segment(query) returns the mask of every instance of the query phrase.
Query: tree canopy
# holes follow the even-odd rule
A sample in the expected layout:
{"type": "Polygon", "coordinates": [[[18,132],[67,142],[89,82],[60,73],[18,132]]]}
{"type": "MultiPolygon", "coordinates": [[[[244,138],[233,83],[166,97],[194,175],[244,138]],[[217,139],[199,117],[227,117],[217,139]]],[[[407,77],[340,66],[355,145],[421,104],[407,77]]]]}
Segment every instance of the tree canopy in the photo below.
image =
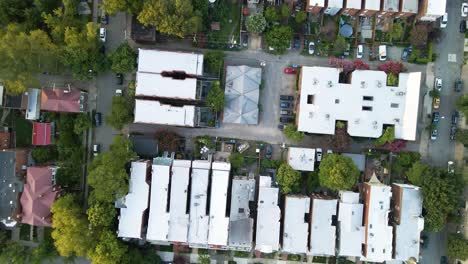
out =
{"type": "Polygon", "coordinates": [[[290,47],[291,41],[293,34],[291,27],[287,26],[273,26],[266,34],[266,41],[269,47],[273,48],[274,49],[274,53],[279,54],[281,54],[285,52],[288,47],[290,47]]]}
{"type": "Polygon", "coordinates": [[[184,37],[185,35],[197,32],[202,28],[202,18],[200,13],[195,11],[192,5],[192,1],[184,0],[148,0],[144,2],[142,11],[138,14],[138,20],[145,25],[153,25],[161,33],[180,37],[184,37]]]}
{"type": "Polygon", "coordinates": [[[455,138],[455,139],[461,143],[466,147],[468,146],[468,130],[464,129],[459,129],[456,131],[455,138]]]}
{"type": "Polygon", "coordinates": [[[87,211],[88,219],[90,223],[94,228],[101,227],[110,227],[113,225],[115,218],[116,214],[116,210],[113,204],[114,203],[107,203],[98,202],[94,203],[89,207],[87,211]]]}
{"type": "Polygon", "coordinates": [[[225,54],[221,51],[216,50],[212,50],[207,52],[206,51],[204,58],[204,63],[205,71],[210,72],[208,73],[219,75],[223,66],[225,54]]]}
{"type": "Polygon", "coordinates": [[[207,106],[213,111],[215,112],[219,112],[223,111],[225,103],[224,98],[224,91],[221,89],[219,81],[213,81],[212,84],[210,91],[208,93],[206,101],[207,106]]]}
{"type": "Polygon", "coordinates": [[[350,190],[356,183],[359,177],[360,173],[358,168],[353,162],[351,158],[347,157],[337,154],[326,154],[323,158],[320,164],[319,177],[320,185],[324,186],[332,190],[350,190]]]}
{"type": "Polygon", "coordinates": [[[240,153],[232,153],[229,157],[229,161],[231,164],[232,168],[237,169],[243,166],[245,162],[245,160],[244,155],[243,155],[240,153]]]}
{"type": "Polygon", "coordinates": [[[387,143],[392,143],[395,139],[395,128],[392,126],[388,127],[387,127],[381,137],[377,138],[375,141],[375,145],[378,146],[382,146],[387,143]]]}
{"type": "Polygon", "coordinates": [[[248,31],[252,33],[257,33],[255,34],[261,33],[265,30],[267,23],[265,17],[260,13],[257,13],[250,15],[247,19],[245,23],[247,30],[248,31]]]}
{"type": "Polygon", "coordinates": [[[468,94],[464,94],[457,99],[456,104],[457,109],[462,112],[465,117],[468,117],[468,94]]]}
{"type": "Polygon", "coordinates": [[[100,233],[96,247],[89,253],[89,257],[92,259],[92,263],[101,264],[109,264],[120,263],[125,257],[126,251],[127,253],[127,248],[121,241],[117,239],[116,235],[110,230],[105,230],[100,233]]]}
{"type": "Polygon", "coordinates": [[[120,11],[128,12],[128,13],[132,14],[136,14],[142,9],[144,1],[142,0],[103,0],[102,6],[101,6],[104,11],[108,14],[114,14],[120,11]]]}
{"type": "Polygon", "coordinates": [[[404,33],[404,29],[402,23],[390,23],[391,27],[388,33],[391,39],[394,40],[398,41],[402,38],[404,33]]]}
{"type": "Polygon", "coordinates": [[[300,189],[302,181],[300,172],[295,170],[289,165],[286,163],[284,163],[279,167],[277,177],[278,184],[281,188],[281,192],[284,194],[292,193],[294,192],[298,192],[300,189]]]}
{"type": "Polygon", "coordinates": [[[90,117],[87,114],[83,113],[82,114],[78,114],[74,121],[74,126],[73,130],[76,135],[81,135],[89,129],[92,125],[90,117]]]}
{"type": "MultiPolygon", "coordinates": [[[[417,162],[412,163],[408,170],[407,169],[406,175],[409,181],[413,184],[417,186],[422,186],[425,175],[429,172],[430,167],[423,163],[419,161],[415,161],[417,162]]],[[[413,157],[408,157],[404,160],[409,162],[412,158],[413,157]]]]}
{"type": "Polygon", "coordinates": [[[333,52],[335,56],[339,56],[343,55],[347,48],[347,43],[344,37],[340,35],[339,34],[336,38],[336,39],[333,44],[333,52]]]}
{"type": "Polygon", "coordinates": [[[415,162],[419,161],[421,155],[417,152],[400,152],[397,157],[394,163],[393,164],[393,168],[392,168],[396,174],[400,175],[404,174],[407,170],[411,168],[415,162]]]}
{"type": "Polygon", "coordinates": [[[302,132],[297,131],[297,127],[293,125],[286,125],[283,131],[286,137],[295,142],[299,142],[303,140],[304,136],[304,133],[302,132]]]}
{"type": "Polygon", "coordinates": [[[111,114],[105,117],[105,122],[114,128],[120,130],[127,124],[133,122],[133,113],[132,111],[133,107],[131,98],[126,97],[122,96],[114,96],[112,99],[111,114]]]}
{"type": "Polygon", "coordinates": [[[461,235],[457,235],[451,234],[448,238],[447,253],[448,257],[452,259],[458,259],[463,261],[468,259],[468,240],[464,239],[461,235]]]}
{"type": "Polygon", "coordinates": [[[32,157],[37,164],[42,164],[51,161],[55,160],[58,156],[58,154],[56,146],[47,146],[42,147],[38,147],[34,148],[31,152],[32,157]]]}
{"type": "Polygon", "coordinates": [[[135,70],[137,63],[137,54],[130,46],[127,42],[124,42],[113,52],[108,56],[111,62],[111,70],[116,73],[127,73],[132,72],[135,70]]]}
{"type": "Polygon", "coordinates": [[[297,13],[295,18],[295,22],[298,24],[301,24],[305,22],[307,18],[307,12],[303,10],[302,10],[298,12],[297,13]]]}
{"type": "Polygon", "coordinates": [[[268,6],[267,6],[264,12],[264,16],[266,20],[270,23],[271,23],[279,21],[279,16],[278,9],[274,6],[270,5],[268,6]]]}

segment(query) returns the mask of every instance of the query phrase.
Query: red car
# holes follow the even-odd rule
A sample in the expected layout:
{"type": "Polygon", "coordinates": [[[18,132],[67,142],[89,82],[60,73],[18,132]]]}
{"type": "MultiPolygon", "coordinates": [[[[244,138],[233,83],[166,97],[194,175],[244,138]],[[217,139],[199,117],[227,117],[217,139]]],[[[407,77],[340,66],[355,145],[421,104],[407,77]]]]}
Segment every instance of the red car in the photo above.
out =
{"type": "Polygon", "coordinates": [[[296,68],[288,67],[284,69],[284,73],[287,74],[295,74],[297,73],[297,69],[296,68]]]}

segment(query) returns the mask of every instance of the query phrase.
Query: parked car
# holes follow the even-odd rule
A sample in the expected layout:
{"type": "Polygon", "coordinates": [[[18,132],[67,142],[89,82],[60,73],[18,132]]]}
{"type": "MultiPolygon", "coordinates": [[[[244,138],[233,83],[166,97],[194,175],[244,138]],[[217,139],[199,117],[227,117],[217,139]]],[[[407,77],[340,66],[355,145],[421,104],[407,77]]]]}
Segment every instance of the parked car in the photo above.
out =
{"type": "Polygon", "coordinates": [[[440,107],[440,98],[434,98],[433,101],[433,108],[435,109],[439,109],[440,107]]]}
{"type": "Polygon", "coordinates": [[[450,138],[451,140],[455,140],[457,129],[457,127],[453,125],[452,124],[450,131],[450,138]]]}
{"type": "Polygon", "coordinates": [[[387,54],[386,45],[380,45],[379,48],[379,60],[382,61],[386,61],[387,58],[387,54]]]}
{"type": "Polygon", "coordinates": [[[333,154],[333,151],[330,149],[329,148],[326,152],[326,154],[333,154]]]}
{"type": "Polygon", "coordinates": [[[290,67],[286,67],[285,69],[284,67],[284,73],[287,74],[297,74],[297,69],[295,68],[290,67]]]}
{"type": "Polygon", "coordinates": [[[466,31],[466,21],[464,20],[463,19],[460,23],[459,29],[460,33],[465,33],[466,31]]]}
{"type": "Polygon", "coordinates": [[[116,76],[117,81],[117,85],[122,85],[123,83],[123,75],[121,73],[117,73],[116,76]]]}
{"type": "Polygon", "coordinates": [[[440,260],[440,264],[448,264],[448,260],[446,256],[441,256],[440,260]]]}
{"type": "Polygon", "coordinates": [[[406,48],[403,49],[401,60],[402,59],[403,61],[407,61],[407,60],[409,56],[409,50],[406,48]]]}
{"type": "Polygon", "coordinates": [[[265,157],[266,159],[270,159],[272,158],[272,154],[273,150],[271,145],[267,145],[265,149],[265,157]]]}
{"type": "Polygon", "coordinates": [[[308,51],[310,55],[313,55],[315,51],[315,44],[312,40],[310,43],[309,41],[308,50],[308,51]]]}
{"type": "Polygon", "coordinates": [[[242,41],[242,45],[243,47],[247,47],[248,45],[248,38],[249,40],[248,34],[244,34],[243,37],[242,41]]]}
{"type": "Polygon", "coordinates": [[[97,156],[100,152],[100,144],[94,144],[93,147],[93,156],[97,156]]]}
{"type": "Polygon", "coordinates": [[[363,57],[363,44],[362,46],[361,44],[357,46],[356,58],[360,59],[361,58],[363,57]]]}
{"type": "Polygon", "coordinates": [[[290,101],[294,100],[294,96],[288,95],[280,95],[280,100],[289,101],[290,101]]]}
{"type": "Polygon", "coordinates": [[[283,124],[279,124],[278,127],[279,130],[283,130],[284,129],[284,125],[283,124]]]}
{"type": "Polygon", "coordinates": [[[462,2],[461,11],[461,16],[463,17],[467,17],[468,15],[468,3],[464,2],[463,4],[462,2]]]}
{"type": "Polygon", "coordinates": [[[280,102],[280,107],[283,108],[292,108],[292,104],[289,102],[280,102]]]}
{"type": "Polygon", "coordinates": [[[445,13],[442,17],[440,21],[440,28],[445,28],[447,27],[448,17],[448,13],[445,13]]]}
{"type": "Polygon", "coordinates": [[[462,91],[464,87],[463,88],[464,84],[463,81],[461,79],[457,79],[459,80],[456,80],[455,85],[455,90],[456,92],[460,92],[462,91]]]}
{"type": "Polygon", "coordinates": [[[116,96],[122,96],[123,92],[122,89],[116,89],[115,97],[116,96]]]}
{"type": "Polygon", "coordinates": [[[100,28],[99,35],[100,39],[102,42],[106,42],[106,28],[100,28]]]}
{"type": "Polygon", "coordinates": [[[422,234],[420,238],[420,243],[422,248],[425,249],[427,248],[429,243],[429,239],[427,235],[423,234],[422,234]]]}
{"type": "Polygon", "coordinates": [[[440,118],[440,113],[438,112],[433,112],[432,121],[435,125],[436,124],[439,122],[440,118]]]}
{"type": "Polygon", "coordinates": [[[108,25],[109,21],[109,16],[107,14],[103,14],[101,17],[101,23],[105,25],[108,25]]]}
{"type": "Polygon", "coordinates": [[[448,161],[447,168],[448,173],[455,173],[455,165],[453,161],[448,161]]]}
{"type": "Polygon", "coordinates": [[[435,88],[439,91],[443,90],[442,89],[442,79],[440,78],[435,78],[435,88]]]}
{"type": "Polygon", "coordinates": [[[94,115],[94,125],[97,127],[101,126],[102,122],[102,114],[100,112],[96,112],[94,115]]]}
{"type": "Polygon", "coordinates": [[[296,51],[297,50],[300,48],[300,40],[298,36],[294,36],[293,41],[293,47],[296,51]]]}
{"type": "Polygon", "coordinates": [[[459,113],[458,111],[454,111],[452,114],[452,125],[457,125],[459,118],[459,113]]]}
{"type": "Polygon", "coordinates": [[[321,148],[317,148],[316,151],[316,160],[317,162],[321,162],[322,156],[322,150],[321,148]]]}
{"type": "Polygon", "coordinates": [[[292,115],[292,111],[290,110],[281,110],[280,113],[282,115],[289,115],[287,116],[292,115]]]}
{"type": "Polygon", "coordinates": [[[294,122],[294,118],[292,117],[287,116],[289,117],[280,117],[280,122],[283,123],[292,123],[294,122]]]}
{"type": "Polygon", "coordinates": [[[436,140],[438,136],[438,132],[437,128],[436,128],[432,130],[431,133],[431,140],[436,140]]]}

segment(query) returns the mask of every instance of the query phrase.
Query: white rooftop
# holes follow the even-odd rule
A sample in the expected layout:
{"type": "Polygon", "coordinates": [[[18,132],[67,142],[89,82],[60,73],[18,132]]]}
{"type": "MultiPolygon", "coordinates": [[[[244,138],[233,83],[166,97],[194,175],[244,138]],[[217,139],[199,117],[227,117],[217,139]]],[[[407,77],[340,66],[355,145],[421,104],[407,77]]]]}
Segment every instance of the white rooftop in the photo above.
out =
{"type": "Polygon", "coordinates": [[[399,12],[399,8],[400,0],[384,0],[383,5],[383,11],[390,12],[399,12]]]}
{"type": "Polygon", "coordinates": [[[283,246],[282,251],[295,254],[303,254],[308,252],[308,238],[309,218],[306,219],[306,214],[309,215],[310,211],[310,198],[305,196],[286,196],[285,203],[284,223],[283,238],[283,246]]]}
{"type": "Polygon", "coordinates": [[[412,185],[404,184],[393,184],[396,186],[400,187],[401,191],[400,218],[400,223],[395,226],[395,241],[394,254],[396,260],[407,261],[413,258],[417,260],[419,259],[420,245],[420,234],[424,227],[424,220],[422,217],[422,194],[420,188],[412,185]]]}
{"type": "Polygon", "coordinates": [[[129,184],[129,191],[124,200],[125,208],[120,209],[119,225],[118,230],[118,237],[131,238],[135,238],[142,239],[142,233],[143,213],[148,208],[149,186],[147,182],[146,183],[147,170],[149,166],[149,161],[137,161],[131,163],[131,172],[129,184]]]}
{"type": "Polygon", "coordinates": [[[135,96],[144,96],[157,97],[170,98],[192,100],[197,100],[197,78],[187,78],[182,80],[176,79],[169,77],[164,77],[159,74],[144,72],[137,72],[136,79],[136,87],[135,96]]]}
{"type": "Polygon", "coordinates": [[[315,155],[315,149],[309,148],[305,148],[289,147],[288,152],[288,163],[293,169],[301,171],[314,171],[315,155]]]}
{"type": "Polygon", "coordinates": [[[379,183],[367,183],[369,187],[366,195],[368,203],[365,211],[367,215],[366,240],[367,255],[365,257],[365,261],[378,262],[382,262],[392,259],[392,241],[393,233],[392,235],[393,228],[388,225],[390,209],[390,200],[392,195],[390,187],[379,183]]]}
{"type": "Polygon", "coordinates": [[[280,221],[281,217],[281,211],[278,204],[279,189],[271,187],[271,177],[267,176],[260,176],[260,183],[258,200],[256,234],[256,250],[266,253],[271,253],[279,250],[280,221]]]}
{"type": "Polygon", "coordinates": [[[325,0],[310,0],[309,2],[308,0],[309,6],[313,6],[324,7],[325,5],[325,0]]]}
{"type": "Polygon", "coordinates": [[[190,245],[206,246],[208,239],[208,230],[209,218],[207,214],[207,200],[208,192],[209,174],[211,165],[210,161],[196,160],[192,162],[190,205],[190,215],[189,234],[188,241],[190,245]]]}
{"type": "Polygon", "coordinates": [[[157,50],[139,49],[138,68],[138,72],[144,72],[159,73],[171,71],[181,71],[187,74],[198,75],[203,75],[203,54],[177,52],[157,50]]]}
{"type": "Polygon", "coordinates": [[[357,9],[361,9],[362,5],[362,0],[347,0],[346,7],[347,8],[357,9]]]}
{"type": "Polygon", "coordinates": [[[364,9],[367,10],[372,10],[376,11],[375,10],[379,11],[380,9],[380,0],[367,0],[365,1],[365,5],[364,9]]]}
{"type": "Polygon", "coordinates": [[[170,215],[167,211],[168,190],[170,174],[171,159],[156,158],[152,167],[152,174],[150,204],[149,218],[148,220],[147,239],[151,242],[167,242],[168,240],[170,215]]]}
{"type": "Polygon", "coordinates": [[[395,138],[407,140],[415,140],[416,136],[421,72],[399,74],[399,87],[390,87],[386,86],[387,75],[382,71],[371,71],[357,70],[352,73],[351,84],[339,83],[339,76],[340,70],[336,68],[320,67],[302,67],[300,106],[298,116],[298,130],[310,133],[325,134],[334,134],[336,120],[347,121],[348,133],[352,136],[379,138],[383,132],[383,124],[395,125],[395,138]]]}
{"type": "Polygon", "coordinates": [[[316,256],[335,256],[336,227],[332,225],[332,217],[337,214],[337,199],[328,200],[313,198],[312,205],[312,213],[310,240],[310,254],[316,256]]]}
{"type": "Polygon", "coordinates": [[[363,204],[359,203],[359,193],[356,193],[348,191],[340,191],[339,196],[340,194],[339,208],[338,221],[339,235],[337,251],[339,256],[357,257],[361,257],[362,244],[364,243],[365,231],[362,224],[363,220],[363,204]]]}
{"type": "Polygon", "coordinates": [[[135,115],[134,122],[137,123],[159,124],[179,126],[195,127],[195,113],[196,107],[191,105],[186,105],[182,107],[178,107],[165,104],[161,104],[159,101],[155,101],[136,99],[135,102],[135,115]]]}
{"type": "Polygon", "coordinates": [[[443,16],[446,12],[446,1],[448,0],[427,0],[427,5],[426,16],[443,16]]]}
{"type": "Polygon", "coordinates": [[[419,3],[419,1],[417,0],[403,0],[402,8],[402,12],[414,13],[418,13],[419,3]]]}
{"type": "Polygon", "coordinates": [[[212,165],[211,193],[210,198],[210,218],[209,225],[208,244],[209,244],[215,247],[220,246],[227,246],[228,239],[229,217],[226,217],[227,194],[229,183],[230,163],[220,162],[213,162],[212,165]]]}
{"type": "Polygon", "coordinates": [[[327,7],[331,8],[329,7],[342,8],[343,6],[343,0],[328,0],[328,5],[327,7]]]}
{"type": "Polygon", "coordinates": [[[189,179],[191,164],[191,160],[174,160],[172,166],[171,186],[170,201],[170,214],[169,235],[168,239],[172,242],[179,242],[184,243],[188,242],[189,215],[186,213],[187,209],[187,200],[189,179]]]}

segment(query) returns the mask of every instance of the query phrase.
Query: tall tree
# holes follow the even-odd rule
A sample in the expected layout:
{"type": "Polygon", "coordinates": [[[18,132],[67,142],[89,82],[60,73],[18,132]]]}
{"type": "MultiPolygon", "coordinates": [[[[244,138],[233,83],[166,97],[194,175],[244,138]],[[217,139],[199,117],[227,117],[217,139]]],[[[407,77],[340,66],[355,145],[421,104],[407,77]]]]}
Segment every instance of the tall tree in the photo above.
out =
{"type": "Polygon", "coordinates": [[[419,161],[414,162],[412,165],[406,173],[406,175],[409,181],[413,184],[417,186],[422,186],[424,179],[425,175],[430,172],[430,167],[423,163],[419,161]]]}
{"type": "Polygon", "coordinates": [[[307,12],[303,10],[300,11],[296,14],[295,21],[297,24],[301,24],[305,22],[307,18],[307,12]]]}
{"type": "Polygon", "coordinates": [[[262,14],[260,13],[256,13],[249,16],[248,17],[245,23],[247,30],[248,31],[252,33],[258,34],[263,32],[265,29],[267,24],[266,20],[262,14]]]}
{"type": "Polygon", "coordinates": [[[89,257],[92,259],[92,263],[101,264],[109,264],[120,263],[124,258],[127,251],[127,246],[122,243],[111,230],[105,230],[100,233],[97,243],[96,247],[89,253],[89,257]]]}
{"type": "Polygon", "coordinates": [[[136,67],[137,63],[137,54],[130,46],[127,42],[124,42],[112,53],[108,56],[111,62],[111,70],[117,73],[129,73],[134,71],[136,67]]]}
{"type": "Polygon", "coordinates": [[[456,104],[457,109],[462,112],[465,117],[468,117],[468,94],[464,94],[457,99],[456,104]]]}
{"type": "Polygon", "coordinates": [[[357,167],[350,158],[337,154],[326,154],[323,158],[320,164],[319,176],[319,180],[321,185],[327,187],[332,190],[350,190],[356,183],[359,177],[360,173],[357,167]]]}
{"type": "Polygon", "coordinates": [[[213,81],[212,84],[210,91],[208,93],[206,101],[207,106],[210,107],[211,110],[215,112],[219,112],[223,110],[224,108],[225,101],[224,100],[224,91],[221,89],[219,81],[213,81]]]}
{"type": "Polygon", "coordinates": [[[92,227],[97,228],[107,227],[111,227],[113,225],[115,218],[116,214],[116,210],[113,204],[114,203],[107,203],[98,202],[94,203],[89,207],[87,211],[88,219],[92,227]]]}
{"type": "Polygon", "coordinates": [[[293,33],[292,29],[290,27],[286,26],[275,26],[269,30],[266,34],[266,41],[269,47],[273,48],[274,49],[274,53],[279,54],[280,54],[284,53],[289,46],[290,46],[293,33]]]}
{"type": "Polygon", "coordinates": [[[108,14],[115,14],[122,11],[127,12],[134,15],[138,14],[141,10],[143,6],[144,1],[142,0],[103,0],[102,6],[101,6],[104,11],[108,14]]]}
{"type": "Polygon", "coordinates": [[[33,2],[32,0],[2,0],[0,3],[0,23],[3,27],[11,23],[20,23],[24,22],[25,18],[25,13],[24,11],[28,8],[32,6],[33,2]]]}
{"type": "Polygon", "coordinates": [[[90,117],[86,114],[82,113],[84,114],[79,114],[74,121],[74,128],[73,130],[76,135],[81,135],[90,128],[91,128],[92,125],[90,117]]]}
{"type": "Polygon", "coordinates": [[[456,235],[452,234],[448,236],[447,255],[452,259],[458,259],[463,261],[468,259],[468,240],[464,239],[461,235],[456,235]]]}
{"type": "Polygon", "coordinates": [[[114,96],[112,99],[111,114],[105,117],[106,123],[118,130],[120,130],[127,124],[133,121],[132,102],[130,98],[122,96],[114,96]]]}
{"type": "Polygon", "coordinates": [[[335,56],[341,56],[346,51],[347,47],[347,42],[346,42],[345,38],[340,35],[339,34],[336,38],[335,42],[333,44],[333,52],[335,56]]]}
{"type": "Polygon", "coordinates": [[[285,163],[279,167],[277,176],[277,180],[283,194],[293,193],[294,192],[298,192],[300,189],[302,181],[300,172],[295,170],[289,165],[285,163]]]}
{"type": "Polygon", "coordinates": [[[391,27],[388,33],[391,39],[394,40],[398,41],[402,38],[404,33],[404,29],[402,25],[402,23],[391,23],[391,27]]]}
{"type": "Polygon", "coordinates": [[[291,140],[295,142],[299,142],[303,140],[304,136],[304,133],[298,131],[296,126],[292,125],[286,125],[283,131],[286,137],[291,140]]]}
{"type": "Polygon", "coordinates": [[[265,20],[266,18],[267,22],[271,23],[279,21],[279,14],[277,9],[275,6],[271,6],[271,5],[267,7],[266,8],[264,12],[265,20]]]}
{"type": "Polygon", "coordinates": [[[23,264],[29,263],[27,261],[30,254],[30,251],[24,246],[18,242],[14,241],[9,241],[11,242],[6,243],[5,247],[2,248],[0,252],[0,263],[23,264]]]}
{"type": "Polygon", "coordinates": [[[172,35],[180,37],[184,37],[185,35],[197,32],[202,28],[201,14],[194,11],[191,1],[187,0],[149,0],[144,3],[142,11],[138,14],[138,19],[142,24],[155,26],[158,31],[164,34],[172,35]]]}

